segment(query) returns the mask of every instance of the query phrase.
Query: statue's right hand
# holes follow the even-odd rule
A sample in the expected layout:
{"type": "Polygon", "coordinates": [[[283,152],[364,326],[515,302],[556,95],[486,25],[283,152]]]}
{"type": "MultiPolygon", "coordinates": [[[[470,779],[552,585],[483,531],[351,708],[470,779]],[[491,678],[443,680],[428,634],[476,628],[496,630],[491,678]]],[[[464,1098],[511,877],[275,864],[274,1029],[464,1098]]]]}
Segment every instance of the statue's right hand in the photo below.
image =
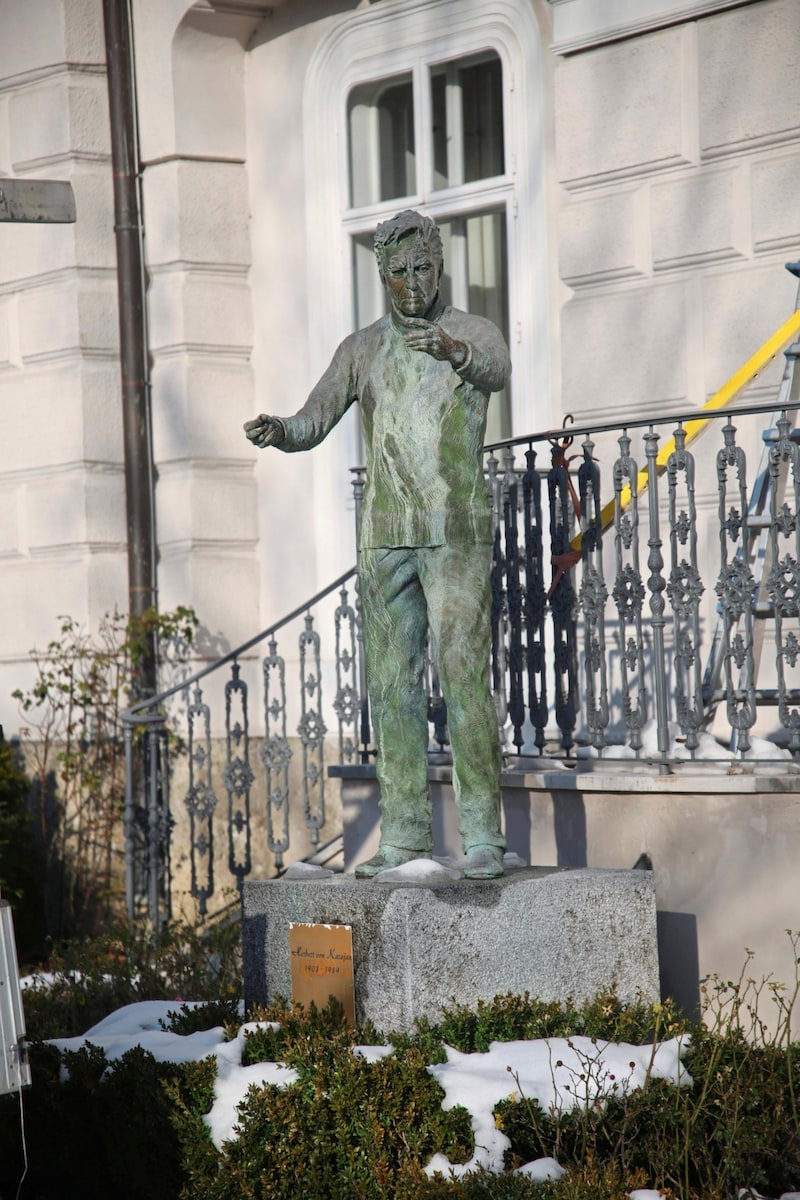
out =
{"type": "Polygon", "coordinates": [[[259,448],[280,445],[285,438],[286,434],[282,421],[278,418],[263,413],[254,419],[244,423],[244,430],[248,439],[259,448]]]}

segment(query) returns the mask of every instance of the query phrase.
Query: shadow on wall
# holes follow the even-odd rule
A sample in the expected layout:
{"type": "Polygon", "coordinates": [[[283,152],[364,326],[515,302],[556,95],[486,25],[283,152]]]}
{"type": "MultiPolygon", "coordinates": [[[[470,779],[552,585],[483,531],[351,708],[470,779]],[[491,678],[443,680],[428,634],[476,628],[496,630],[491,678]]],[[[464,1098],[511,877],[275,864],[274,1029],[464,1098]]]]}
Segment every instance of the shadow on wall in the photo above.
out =
{"type": "Polygon", "coordinates": [[[701,1016],[699,962],[696,915],[689,913],[658,911],[657,916],[657,934],[660,976],[661,998],[672,997],[681,1010],[691,1019],[697,1019],[701,1016]]]}
{"type": "MultiPolygon", "coordinates": [[[[670,996],[687,1016],[695,1019],[700,1013],[699,958],[696,915],[691,913],[660,911],[656,913],[661,998],[670,996]]],[[[334,767],[331,774],[343,776],[342,802],[345,870],[374,853],[378,845],[379,828],[378,787],[373,768],[358,768],[349,770],[334,767]]],[[[579,870],[588,867],[587,823],[584,797],[578,794],[561,791],[551,793],[556,866],[563,869],[579,870]]],[[[504,791],[504,825],[509,849],[536,863],[535,809],[524,789],[510,788],[504,791]]],[[[431,781],[432,814],[435,854],[458,854],[460,850],[456,811],[449,783],[431,781]]],[[[636,862],[606,862],[606,866],[653,871],[653,863],[644,852],[636,862]]]]}
{"type": "Polygon", "coordinates": [[[557,863],[558,867],[583,868],[588,866],[585,804],[582,795],[563,793],[554,798],[553,811],[554,833],[557,855],[557,863]]]}
{"type": "MultiPolygon", "coordinates": [[[[691,913],[657,911],[657,934],[661,998],[671,997],[685,1014],[693,1020],[700,1016],[700,994],[699,959],[696,916],[691,913]]],[[[588,867],[586,816],[583,796],[561,792],[553,797],[554,836],[559,867],[578,869],[588,867]]],[[[642,855],[631,868],[652,870],[654,866],[647,855],[642,855]]],[[[514,828],[514,840],[523,830],[514,828]]],[[[519,821],[522,815],[518,812],[514,814],[519,821]]],[[[530,845],[530,829],[527,841],[530,845]]]]}

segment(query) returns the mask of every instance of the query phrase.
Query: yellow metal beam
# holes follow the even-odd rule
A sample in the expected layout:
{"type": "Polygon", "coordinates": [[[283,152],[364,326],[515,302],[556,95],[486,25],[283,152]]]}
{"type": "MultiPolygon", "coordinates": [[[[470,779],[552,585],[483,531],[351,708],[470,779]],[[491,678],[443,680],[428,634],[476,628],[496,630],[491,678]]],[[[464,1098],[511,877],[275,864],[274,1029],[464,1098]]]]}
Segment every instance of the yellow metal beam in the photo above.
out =
{"type": "MultiPolygon", "coordinates": [[[[723,407],[733,400],[793,341],[800,330],[800,309],[798,309],[705,404],[702,411],[713,411],[723,407]]],[[[686,445],[698,436],[709,424],[710,418],[698,418],[685,423],[686,445]]],[[[659,475],[665,470],[669,458],[675,449],[675,441],[672,437],[661,449],[657,455],[656,464],[659,475]]],[[[601,510],[601,526],[603,530],[609,528],[614,519],[615,503],[613,499],[601,510]]],[[[640,494],[647,485],[647,469],[643,468],[637,475],[637,490],[640,494]]],[[[621,506],[625,508],[631,499],[631,488],[627,484],[620,494],[621,506]]],[[[577,534],[570,544],[573,549],[579,549],[581,545],[581,535],[577,534]]]]}

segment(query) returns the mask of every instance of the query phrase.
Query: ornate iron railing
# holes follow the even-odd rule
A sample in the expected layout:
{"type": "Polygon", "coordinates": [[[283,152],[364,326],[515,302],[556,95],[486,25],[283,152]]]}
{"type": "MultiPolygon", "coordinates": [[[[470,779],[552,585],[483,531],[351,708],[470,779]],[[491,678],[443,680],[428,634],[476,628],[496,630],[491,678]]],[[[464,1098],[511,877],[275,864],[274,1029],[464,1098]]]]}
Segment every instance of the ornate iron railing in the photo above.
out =
{"type": "MultiPolygon", "coordinates": [[[[496,522],[493,574],[493,689],[507,752],[527,755],[589,753],[651,762],[667,773],[680,761],[717,758],[729,764],[732,751],[745,762],[753,753],[753,730],[767,705],[773,709],[774,758],[800,753],[800,681],[791,675],[800,654],[797,624],[800,596],[800,439],[786,410],[771,412],[762,405],[738,408],[731,414],[680,413],[666,422],[632,421],[623,429],[603,425],[563,431],[550,438],[552,464],[539,472],[534,447],[545,435],[492,446],[488,469],[496,522]],[[734,420],[771,418],[763,457],[751,479],[734,420]],[[697,462],[686,435],[698,418],[709,423],[701,443],[704,469],[699,512],[697,462]],[[721,703],[725,707],[726,737],[708,735],[721,703]],[[700,545],[712,532],[719,543],[716,563],[700,545]],[[524,467],[516,463],[515,451],[527,442],[524,467]],[[603,472],[595,450],[602,439],[606,466],[603,472]],[[638,458],[632,452],[634,433],[642,438],[638,458]],[[771,672],[775,686],[758,685],[771,672]],[[576,444],[577,471],[568,452],[576,444]]],[[[756,749],[762,758],[771,754],[761,739],[756,749]]]]}
{"type": "MultiPolygon", "coordinates": [[[[754,730],[769,706],[771,733],[794,756],[800,755],[800,628],[800,440],[791,420],[796,345],[790,348],[777,409],[755,404],[726,413],[695,412],[531,435],[487,447],[486,476],[494,517],[491,686],[506,757],[629,757],[637,771],[650,762],[660,773],[716,754],[730,768],[732,752],[744,764],[754,754],[754,730]],[[748,464],[738,434],[744,421],[747,441],[767,423],[761,463],[748,464]],[[691,440],[705,422],[702,441],[691,440]]],[[[214,842],[220,828],[219,797],[226,795],[227,874],[238,885],[255,870],[281,870],[292,848],[291,813],[314,847],[325,820],[326,761],[368,763],[372,752],[354,568],[308,602],[243,645],[125,714],[128,776],[125,822],[128,906],[158,922],[170,912],[170,849],[174,823],[170,810],[177,760],[184,764],[183,822],[188,821],[189,890],[204,915],[217,888],[214,842]],[[183,722],[184,756],[176,760],[170,733],[170,703],[188,696],[183,722]],[[262,692],[256,745],[247,672],[260,674],[262,692]],[[254,831],[265,831],[269,864],[254,862],[254,831]],[[215,729],[208,689],[222,693],[224,717],[215,729]],[[287,637],[296,639],[296,683],[288,683],[287,637]],[[260,669],[253,658],[264,647],[260,669]]],[[[432,745],[447,746],[446,710],[434,666],[427,666],[432,745]]],[[[357,515],[365,472],[353,471],[357,515]]]]}
{"type": "Polygon", "coordinates": [[[239,888],[254,867],[253,829],[266,829],[266,847],[274,870],[281,871],[290,843],[290,769],[297,751],[301,759],[297,785],[302,806],[302,822],[312,846],[319,845],[319,832],[325,823],[325,746],[329,720],[337,732],[339,762],[354,760],[359,739],[360,699],[365,693],[354,592],[355,566],[299,608],[240,646],[154,697],[135,704],[124,715],[126,752],[125,856],[128,915],[147,915],[156,926],[172,915],[172,882],[170,851],[176,823],[169,801],[178,762],[184,765],[183,816],[189,827],[184,850],[190,869],[189,891],[203,917],[219,888],[215,836],[220,826],[219,807],[221,793],[226,797],[227,873],[239,888]],[[334,625],[330,712],[323,713],[324,659],[319,623],[326,616],[334,625]],[[250,675],[261,674],[260,736],[253,739],[251,684],[243,676],[248,667],[250,675]],[[295,625],[299,688],[287,687],[287,643],[295,625]],[[215,728],[206,690],[222,691],[222,722],[215,728]],[[264,643],[266,651],[259,669],[252,655],[264,643]],[[184,713],[175,713],[173,704],[188,696],[184,713]],[[253,797],[259,771],[261,792],[257,809],[253,797]]]}

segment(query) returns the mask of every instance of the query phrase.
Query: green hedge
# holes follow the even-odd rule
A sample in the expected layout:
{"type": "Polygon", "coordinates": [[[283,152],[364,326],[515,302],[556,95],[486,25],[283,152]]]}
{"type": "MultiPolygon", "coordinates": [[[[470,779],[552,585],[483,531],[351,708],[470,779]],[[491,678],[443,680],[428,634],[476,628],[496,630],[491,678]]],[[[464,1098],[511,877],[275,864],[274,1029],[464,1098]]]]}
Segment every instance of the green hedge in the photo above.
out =
{"type": "MultiPolygon", "coordinates": [[[[519,996],[501,997],[474,1010],[455,1008],[437,1025],[424,1024],[414,1035],[393,1037],[394,1054],[373,1064],[351,1054],[352,1045],[382,1041],[372,1028],[347,1029],[336,1007],[309,1015],[281,1004],[249,1016],[279,1022],[280,1029],[255,1031],[247,1040],[245,1062],[280,1061],[296,1069],[299,1081],[288,1088],[252,1088],[241,1110],[240,1133],[218,1153],[203,1120],[213,1101],[215,1059],[183,1065],[161,1065],[140,1049],[109,1065],[98,1048],[63,1055],[37,1037],[32,1048],[33,1087],[24,1093],[25,1125],[30,1166],[21,1196],[46,1200],[112,1196],[117,1200],[421,1200],[536,1197],[540,1200],[624,1200],[635,1187],[659,1187],[682,1200],[729,1200],[745,1185],[772,1197],[800,1188],[800,1046],[790,1038],[790,1019],[797,992],[761,991],[743,977],[737,982],[709,982],[704,1023],[687,1024],[669,1005],[622,1006],[612,995],[573,1010],[519,996]],[[680,1089],[653,1078],[642,1090],[587,1111],[552,1116],[522,1095],[498,1105],[494,1115],[511,1142],[504,1175],[475,1174],[460,1181],[426,1177],[423,1167],[437,1150],[456,1163],[472,1157],[473,1143],[469,1114],[463,1109],[442,1110],[443,1093],[426,1068],[445,1057],[445,1043],[465,1052],[485,1050],[491,1041],[577,1035],[643,1044],[687,1030],[692,1038],[685,1064],[696,1084],[680,1089]],[[524,1161],[552,1155],[568,1170],[561,1181],[541,1184],[511,1172],[524,1161]],[[771,1033],[758,1015],[759,998],[777,1004],[771,1033]]],[[[18,1097],[0,1097],[0,1197],[14,1197],[22,1170],[18,1097]]],[[[171,1027],[182,1034],[227,1020],[231,1037],[239,1028],[233,997],[191,1012],[177,1003],[171,1027]]],[[[41,997],[33,1023],[54,1024],[41,997]]]]}

